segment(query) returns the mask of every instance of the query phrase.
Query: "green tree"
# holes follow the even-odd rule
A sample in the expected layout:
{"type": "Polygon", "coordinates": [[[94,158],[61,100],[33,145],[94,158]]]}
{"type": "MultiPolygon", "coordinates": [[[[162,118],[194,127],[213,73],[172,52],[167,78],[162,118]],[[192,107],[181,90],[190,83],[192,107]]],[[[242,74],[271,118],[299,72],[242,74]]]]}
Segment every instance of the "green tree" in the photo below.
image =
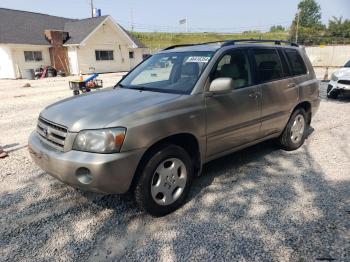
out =
{"type": "MultiPolygon", "coordinates": [[[[321,8],[319,4],[314,0],[302,0],[298,5],[298,9],[300,12],[299,25],[302,27],[314,28],[318,28],[323,27],[321,20],[321,8]]],[[[298,14],[296,14],[294,21],[295,24],[298,18],[298,14]]]]}
{"type": "Polygon", "coordinates": [[[313,41],[312,39],[323,35],[325,30],[325,26],[321,23],[321,8],[319,4],[314,0],[302,0],[298,5],[298,10],[292,23],[290,33],[290,39],[295,41],[295,37],[298,23],[299,22],[298,32],[299,40],[301,43],[313,41]]]}
{"type": "Polygon", "coordinates": [[[338,18],[333,16],[331,20],[329,20],[328,28],[328,32],[329,36],[334,37],[338,37],[349,38],[350,36],[350,20],[346,19],[344,21],[342,17],[340,17],[338,18]]]}
{"type": "Polygon", "coordinates": [[[272,33],[277,32],[284,32],[285,30],[285,29],[282,25],[278,25],[276,26],[271,26],[269,31],[272,33]]]}

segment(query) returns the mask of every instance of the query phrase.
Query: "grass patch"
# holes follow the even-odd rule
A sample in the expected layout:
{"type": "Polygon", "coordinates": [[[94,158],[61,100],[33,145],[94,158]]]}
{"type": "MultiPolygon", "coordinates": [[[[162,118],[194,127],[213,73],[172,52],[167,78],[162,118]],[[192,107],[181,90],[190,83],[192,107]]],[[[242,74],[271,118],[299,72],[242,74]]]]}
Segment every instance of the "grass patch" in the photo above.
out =
{"type": "Polygon", "coordinates": [[[155,52],[166,47],[173,45],[184,44],[201,43],[206,42],[219,41],[241,39],[249,38],[260,39],[267,39],[288,40],[288,33],[281,32],[273,33],[264,33],[254,32],[250,33],[230,34],[203,33],[163,33],[151,32],[153,33],[145,32],[133,32],[134,36],[144,43],[151,51],[151,53],[155,52]]]}

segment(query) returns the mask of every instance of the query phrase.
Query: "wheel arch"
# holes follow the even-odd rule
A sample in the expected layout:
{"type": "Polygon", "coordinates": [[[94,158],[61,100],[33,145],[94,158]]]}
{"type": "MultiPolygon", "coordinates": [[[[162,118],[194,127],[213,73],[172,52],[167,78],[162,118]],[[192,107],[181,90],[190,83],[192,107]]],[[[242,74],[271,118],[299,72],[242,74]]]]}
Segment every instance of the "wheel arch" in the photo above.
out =
{"type": "Polygon", "coordinates": [[[303,101],[301,102],[295,106],[292,112],[292,113],[296,110],[300,108],[304,109],[307,115],[307,122],[309,126],[311,124],[312,112],[312,106],[310,102],[308,101],[303,101]]]}
{"type": "Polygon", "coordinates": [[[176,145],[181,147],[188,153],[192,160],[194,165],[195,173],[196,174],[200,173],[202,164],[201,157],[200,147],[198,139],[194,135],[190,133],[180,133],[178,134],[174,134],[167,137],[161,139],[155,142],[145,151],[140,160],[136,169],[130,188],[132,190],[134,189],[143,167],[147,162],[152,155],[158,150],[165,145],[170,144],[176,145]]]}

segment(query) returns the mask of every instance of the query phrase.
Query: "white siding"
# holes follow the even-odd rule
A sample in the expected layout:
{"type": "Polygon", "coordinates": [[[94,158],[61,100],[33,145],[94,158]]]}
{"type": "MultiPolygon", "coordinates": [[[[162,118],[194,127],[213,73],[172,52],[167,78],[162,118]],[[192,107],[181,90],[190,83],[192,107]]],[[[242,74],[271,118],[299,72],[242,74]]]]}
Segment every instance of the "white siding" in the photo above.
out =
{"type": "Polygon", "coordinates": [[[68,50],[68,55],[70,71],[71,71],[70,74],[77,75],[79,74],[79,64],[78,59],[77,48],[75,47],[69,47],[68,50]]]}
{"type": "Polygon", "coordinates": [[[51,65],[51,63],[49,51],[49,47],[42,46],[38,45],[15,45],[11,47],[12,53],[12,57],[16,75],[17,78],[21,77],[24,69],[33,69],[37,68],[41,66],[47,66],[51,65]],[[24,51],[41,51],[43,60],[41,61],[25,61],[24,51]]]}
{"type": "MultiPolygon", "coordinates": [[[[100,73],[124,71],[129,71],[133,66],[134,62],[131,64],[129,57],[130,40],[127,37],[123,32],[116,28],[111,20],[107,20],[84,44],[77,48],[78,59],[79,69],[83,74],[89,74],[95,72],[100,73]],[[114,55],[114,60],[108,61],[97,61],[95,55],[95,50],[112,50],[114,55]]],[[[137,55],[137,59],[135,55],[136,64],[142,61],[142,55],[137,55]]]]}
{"type": "Polygon", "coordinates": [[[130,59],[130,69],[131,69],[138,65],[143,59],[143,55],[145,54],[149,54],[148,49],[144,48],[137,48],[135,49],[129,49],[130,52],[134,52],[134,59],[130,59]]]}
{"type": "Polygon", "coordinates": [[[11,49],[8,47],[4,46],[0,46],[0,78],[15,78],[15,72],[13,63],[12,58],[11,49]]]}

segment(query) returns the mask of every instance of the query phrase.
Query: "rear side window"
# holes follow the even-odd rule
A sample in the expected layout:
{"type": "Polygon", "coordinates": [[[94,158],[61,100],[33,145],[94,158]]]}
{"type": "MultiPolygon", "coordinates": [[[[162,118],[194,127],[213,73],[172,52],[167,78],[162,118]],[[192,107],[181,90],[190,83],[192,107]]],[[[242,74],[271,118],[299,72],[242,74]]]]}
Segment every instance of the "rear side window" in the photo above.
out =
{"type": "Polygon", "coordinates": [[[289,68],[288,64],[287,64],[285,56],[282,50],[280,49],[278,49],[278,54],[279,54],[283,69],[284,77],[287,77],[292,75],[289,68]]]}
{"type": "Polygon", "coordinates": [[[276,50],[274,49],[254,49],[253,51],[253,55],[255,60],[257,72],[257,78],[259,83],[267,82],[279,79],[283,77],[283,74],[281,62],[278,54],[276,50]]]}
{"type": "Polygon", "coordinates": [[[344,67],[350,67],[350,59],[345,65],[344,67]]]}
{"type": "Polygon", "coordinates": [[[302,75],[307,73],[306,65],[305,64],[303,60],[298,51],[291,49],[286,49],[285,52],[291,68],[293,75],[302,75]]]}

